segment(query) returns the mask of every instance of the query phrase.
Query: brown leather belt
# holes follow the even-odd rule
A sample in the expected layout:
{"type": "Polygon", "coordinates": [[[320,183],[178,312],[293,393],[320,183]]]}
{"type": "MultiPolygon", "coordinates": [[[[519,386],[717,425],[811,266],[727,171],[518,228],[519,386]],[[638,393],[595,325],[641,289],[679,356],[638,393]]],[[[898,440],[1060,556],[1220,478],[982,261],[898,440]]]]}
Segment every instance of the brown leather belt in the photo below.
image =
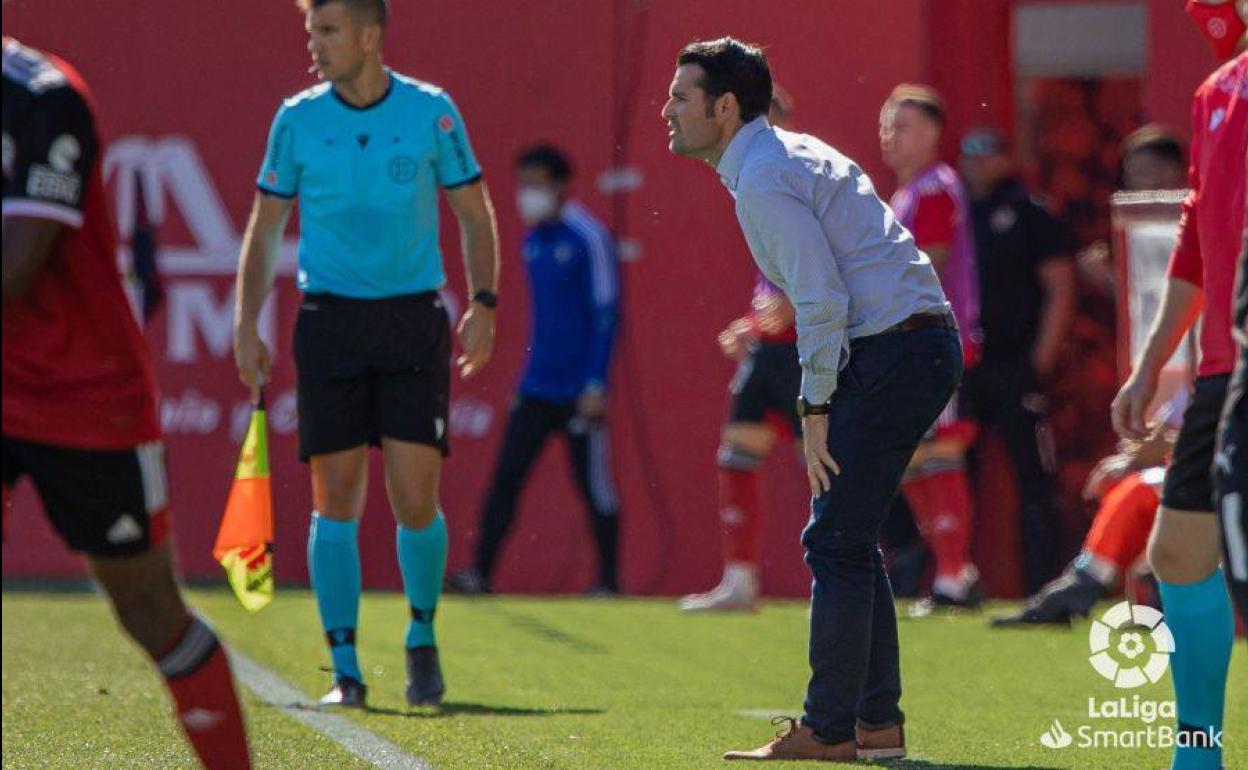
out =
{"type": "Polygon", "coordinates": [[[957,329],[956,319],[949,313],[924,312],[915,314],[894,325],[883,330],[880,334],[886,334],[900,332],[940,328],[953,330],[957,329]]]}

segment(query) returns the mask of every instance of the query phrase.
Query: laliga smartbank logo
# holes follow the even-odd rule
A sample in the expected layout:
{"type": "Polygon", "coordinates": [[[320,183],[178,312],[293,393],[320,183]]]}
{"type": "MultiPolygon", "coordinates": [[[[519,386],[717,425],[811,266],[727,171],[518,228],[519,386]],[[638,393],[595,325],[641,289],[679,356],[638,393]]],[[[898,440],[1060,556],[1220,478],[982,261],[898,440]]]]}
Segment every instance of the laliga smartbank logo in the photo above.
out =
{"type": "Polygon", "coordinates": [[[1093,621],[1089,634],[1090,663],[1099,674],[1120,689],[1132,689],[1159,681],[1168,669],[1170,655],[1174,650],[1173,636],[1164,622],[1162,612],[1145,605],[1133,605],[1125,601],[1111,608],[1099,619],[1093,621]]]}
{"type": "MultiPolygon", "coordinates": [[[[1089,696],[1086,701],[1087,723],[1065,726],[1055,718],[1037,740],[1042,746],[1054,750],[1073,748],[1111,749],[1172,748],[1176,746],[1222,747],[1221,731],[1178,731],[1174,726],[1176,711],[1174,700],[1153,700],[1137,692],[1128,697],[1124,694],[1118,698],[1104,699],[1089,696]]],[[[1175,642],[1161,612],[1150,607],[1123,602],[1112,607],[1092,623],[1089,633],[1090,665],[1099,675],[1120,690],[1133,690],[1158,683],[1164,678],[1175,642]]]]}

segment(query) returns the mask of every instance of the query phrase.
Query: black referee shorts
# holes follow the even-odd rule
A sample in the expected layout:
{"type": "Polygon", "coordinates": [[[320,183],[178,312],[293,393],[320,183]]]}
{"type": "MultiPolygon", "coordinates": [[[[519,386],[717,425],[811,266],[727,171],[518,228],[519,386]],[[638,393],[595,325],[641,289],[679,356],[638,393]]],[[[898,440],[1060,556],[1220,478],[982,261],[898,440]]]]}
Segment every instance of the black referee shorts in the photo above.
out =
{"type": "Polygon", "coordinates": [[[1215,375],[1198,378],[1183,416],[1183,421],[1172,454],[1172,461],[1166,472],[1161,502],[1167,508],[1189,511],[1214,512],[1213,467],[1219,420],[1228,391],[1229,375],[1215,375]]]}
{"type": "Polygon", "coordinates": [[[297,372],[300,454],[302,460],[367,444],[378,445],[383,437],[433,446],[448,454],[447,425],[449,402],[451,338],[449,318],[436,291],[374,300],[355,299],[326,294],[304,294],[295,329],[294,349],[297,372]]]}
{"type": "Polygon", "coordinates": [[[751,355],[741,362],[729,388],[732,398],[729,414],[730,422],[765,423],[769,412],[773,412],[784,420],[792,429],[795,437],[801,437],[801,422],[796,413],[796,402],[800,392],[802,375],[796,343],[760,343],[751,355]]]}

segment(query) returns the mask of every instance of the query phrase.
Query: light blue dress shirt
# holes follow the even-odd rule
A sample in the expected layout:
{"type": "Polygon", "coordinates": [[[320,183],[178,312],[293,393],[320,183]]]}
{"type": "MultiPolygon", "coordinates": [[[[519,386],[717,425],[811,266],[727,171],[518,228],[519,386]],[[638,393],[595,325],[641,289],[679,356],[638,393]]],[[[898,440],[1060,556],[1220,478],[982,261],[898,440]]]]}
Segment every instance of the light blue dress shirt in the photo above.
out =
{"type": "Polygon", "coordinates": [[[931,262],[877,194],[868,176],[851,160],[817,138],[773,128],[762,116],[741,127],[716,166],[722,181],[735,198],[735,211],[752,254],[762,272],[787,295],[795,308],[799,355],[803,371],[801,394],[811,403],[826,403],[835,391],[839,369],[848,363],[850,340],[882,332],[916,313],[942,313],[951,310],[931,262]]]}

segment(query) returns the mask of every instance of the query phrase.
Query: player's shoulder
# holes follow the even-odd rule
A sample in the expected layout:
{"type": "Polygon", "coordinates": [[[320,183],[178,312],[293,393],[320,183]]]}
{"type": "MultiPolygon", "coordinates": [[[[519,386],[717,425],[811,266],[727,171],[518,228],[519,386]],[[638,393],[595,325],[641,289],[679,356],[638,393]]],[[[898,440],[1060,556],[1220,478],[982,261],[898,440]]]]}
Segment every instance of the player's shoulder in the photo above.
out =
{"type": "Polygon", "coordinates": [[[442,105],[451,99],[448,92],[441,86],[410,76],[392,71],[393,85],[397,96],[404,100],[420,105],[442,105]]]}
{"type": "Polygon", "coordinates": [[[55,57],[6,37],[3,46],[3,76],[6,100],[13,98],[24,100],[28,103],[86,107],[87,101],[82,81],[68,64],[55,57]]]}
{"type": "Polygon", "coordinates": [[[1223,94],[1228,94],[1232,96],[1248,97],[1248,50],[1224,63],[1211,73],[1196,90],[1196,100],[1204,100],[1223,94]]]}
{"type": "Polygon", "coordinates": [[[327,82],[322,82],[301,91],[284,99],[282,103],[282,112],[291,117],[309,112],[317,106],[332,98],[332,85],[327,82]]]}
{"type": "Polygon", "coordinates": [[[561,219],[568,236],[588,248],[606,248],[610,242],[610,232],[602,222],[591,212],[577,201],[568,201],[564,206],[561,213],[561,219]]]}

